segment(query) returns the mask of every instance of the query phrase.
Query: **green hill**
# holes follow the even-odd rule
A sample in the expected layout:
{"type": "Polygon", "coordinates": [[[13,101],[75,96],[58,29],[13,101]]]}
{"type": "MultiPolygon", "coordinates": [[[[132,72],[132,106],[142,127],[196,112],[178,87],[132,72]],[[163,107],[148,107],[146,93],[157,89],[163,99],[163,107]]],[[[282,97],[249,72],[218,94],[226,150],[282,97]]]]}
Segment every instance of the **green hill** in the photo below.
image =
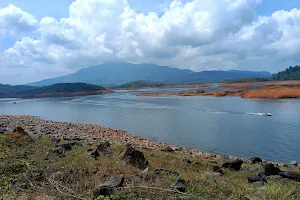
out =
{"type": "Polygon", "coordinates": [[[278,72],[280,73],[274,74],[271,78],[271,80],[283,81],[284,80],[300,80],[300,66],[297,65],[294,67],[291,66],[284,71],[278,72]]]}
{"type": "Polygon", "coordinates": [[[133,88],[148,87],[159,87],[164,86],[164,84],[160,82],[155,82],[147,81],[140,80],[136,81],[130,82],[117,86],[116,88],[133,88]]]}
{"type": "Polygon", "coordinates": [[[62,83],[58,84],[54,84],[49,86],[39,87],[27,86],[19,85],[15,86],[9,85],[4,85],[0,84],[0,94],[35,94],[50,93],[54,93],[75,92],[96,91],[106,90],[105,89],[105,88],[100,86],[87,84],[83,83],[62,83]]]}
{"type": "Polygon", "coordinates": [[[254,77],[238,79],[231,79],[223,81],[223,82],[228,83],[235,83],[254,82],[260,82],[271,81],[275,81],[294,80],[300,80],[300,66],[297,65],[294,67],[291,66],[285,70],[272,75],[273,76],[269,78],[259,77],[254,77]]]}

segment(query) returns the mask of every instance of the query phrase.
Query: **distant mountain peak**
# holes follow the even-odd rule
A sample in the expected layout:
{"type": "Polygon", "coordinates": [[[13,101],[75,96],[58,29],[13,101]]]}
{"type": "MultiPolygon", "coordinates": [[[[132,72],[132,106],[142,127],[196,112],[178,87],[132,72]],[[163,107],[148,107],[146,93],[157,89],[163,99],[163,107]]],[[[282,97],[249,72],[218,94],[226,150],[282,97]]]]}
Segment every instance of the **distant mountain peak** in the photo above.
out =
{"type": "Polygon", "coordinates": [[[187,69],[181,69],[168,67],[155,64],[149,64],[145,63],[141,64],[135,64],[127,62],[115,61],[108,61],[101,64],[89,67],[83,68],[74,73],[64,76],[44,80],[28,84],[34,86],[43,86],[58,83],[70,83],[79,82],[98,85],[118,85],[133,81],[140,80],[155,82],[159,82],[167,84],[176,84],[199,83],[220,82],[228,79],[232,79],[252,77],[270,77],[272,74],[265,72],[237,71],[213,71],[197,72],[187,69]]]}

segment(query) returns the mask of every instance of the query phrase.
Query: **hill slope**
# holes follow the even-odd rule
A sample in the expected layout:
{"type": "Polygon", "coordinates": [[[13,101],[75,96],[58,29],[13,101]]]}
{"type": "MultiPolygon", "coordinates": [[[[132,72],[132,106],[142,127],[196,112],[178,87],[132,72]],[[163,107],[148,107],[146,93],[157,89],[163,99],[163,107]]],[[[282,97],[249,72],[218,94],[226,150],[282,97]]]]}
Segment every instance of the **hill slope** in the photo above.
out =
{"type": "Polygon", "coordinates": [[[150,87],[159,87],[164,86],[164,84],[159,82],[155,82],[147,81],[140,80],[136,81],[130,82],[114,87],[117,88],[133,88],[150,87]]]}
{"type": "Polygon", "coordinates": [[[62,83],[60,84],[55,84],[47,86],[39,87],[30,86],[16,85],[18,86],[4,85],[0,84],[0,94],[33,94],[52,93],[75,92],[98,91],[101,91],[106,89],[100,86],[93,85],[82,83],[62,83]]]}
{"type": "Polygon", "coordinates": [[[135,64],[123,62],[106,62],[99,65],[81,69],[74,73],[68,75],[55,78],[48,79],[33,83],[28,84],[34,86],[42,86],[49,85],[57,83],[65,83],[82,82],[91,84],[112,85],[118,85],[138,80],[150,81],[157,82],[161,82],[169,84],[177,84],[218,82],[222,81],[226,79],[241,78],[245,78],[254,76],[263,77],[269,77],[272,75],[267,72],[234,71],[214,71],[198,72],[194,72],[190,70],[182,70],[175,68],[171,68],[166,66],[162,66],[153,64],[135,64]]]}
{"type": "Polygon", "coordinates": [[[291,66],[284,71],[282,71],[278,73],[273,75],[271,79],[274,80],[282,81],[285,80],[300,80],[300,66],[295,65],[297,66],[293,67],[291,67],[291,66]]]}

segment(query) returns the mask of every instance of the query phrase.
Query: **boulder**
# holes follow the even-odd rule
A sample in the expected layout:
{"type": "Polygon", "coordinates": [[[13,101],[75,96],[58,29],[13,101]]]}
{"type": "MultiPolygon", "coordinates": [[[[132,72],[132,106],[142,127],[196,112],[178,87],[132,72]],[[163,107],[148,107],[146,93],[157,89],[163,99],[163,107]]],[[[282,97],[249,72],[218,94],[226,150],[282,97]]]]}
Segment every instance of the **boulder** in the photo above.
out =
{"type": "Polygon", "coordinates": [[[97,188],[93,191],[93,195],[95,199],[96,198],[101,195],[105,196],[109,196],[115,193],[117,187],[122,187],[124,182],[124,175],[122,174],[117,174],[119,175],[114,175],[108,178],[106,181],[102,182],[95,187],[97,188]]]}
{"type": "Polygon", "coordinates": [[[273,165],[275,164],[269,163],[264,165],[263,166],[263,170],[261,172],[265,174],[262,174],[268,176],[273,175],[277,175],[282,171],[277,167],[273,165]]]}
{"type": "Polygon", "coordinates": [[[58,148],[62,148],[67,151],[72,149],[72,145],[68,142],[64,142],[60,144],[57,144],[56,147],[58,148]]]}
{"type": "Polygon", "coordinates": [[[142,170],[146,169],[149,165],[148,161],[147,160],[142,152],[135,149],[131,147],[130,147],[126,149],[123,156],[123,160],[124,160],[126,164],[129,164],[142,170]]]}
{"type": "Polygon", "coordinates": [[[295,172],[291,171],[287,171],[285,172],[280,172],[279,174],[281,177],[290,179],[300,182],[300,173],[295,172]]]}
{"type": "Polygon", "coordinates": [[[256,181],[258,182],[254,182],[253,185],[256,187],[261,187],[265,186],[266,182],[262,181],[256,181]]]}
{"type": "Polygon", "coordinates": [[[168,146],[164,149],[163,150],[163,151],[168,152],[173,152],[175,151],[171,148],[173,147],[168,146]]]}
{"type": "Polygon", "coordinates": [[[54,137],[56,138],[52,138],[51,141],[55,143],[59,143],[60,142],[60,138],[54,137]]]}
{"type": "Polygon", "coordinates": [[[93,195],[94,199],[95,199],[101,195],[102,196],[110,196],[114,194],[115,192],[116,194],[116,188],[108,186],[103,186],[103,187],[95,189],[93,192],[93,195]]]}
{"type": "Polygon", "coordinates": [[[252,177],[248,177],[248,182],[251,183],[257,182],[260,181],[267,182],[265,178],[266,177],[260,176],[250,176],[252,177]]]}
{"type": "Polygon", "coordinates": [[[213,167],[213,171],[221,174],[222,175],[224,175],[224,173],[220,166],[216,165],[214,166],[213,167]]]}
{"type": "Polygon", "coordinates": [[[97,150],[89,149],[87,151],[88,155],[92,156],[96,161],[97,159],[100,155],[98,151],[97,150]]]}
{"type": "Polygon", "coordinates": [[[262,163],[262,159],[258,157],[252,157],[251,160],[252,164],[261,163],[262,163]]]}
{"type": "Polygon", "coordinates": [[[178,191],[183,193],[186,192],[187,188],[185,180],[184,180],[180,178],[176,179],[176,181],[171,185],[171,189],[178,191]]]}
{"type": "Polygon", "coordinates": [[[65,149],[62,147],[58,147],[56,148],[55,148],[51,151],[54,151],[52,152],[61,157],[63,157],[65,156],[65,149]]]}
{"type": "Polygon", "coordinates": [[[112,152],[110,148],[110,144],[107,140],[106,142],[101,142],[98,146],[96,150],[97,150],[99,154],[102,154],[107,156],[111,156],[112,154],[112,152]]]}
{"type": "Polygon", "coordinates": [[[229,162],[225,162],[222,166],[222,168],[226,168],[237,171],[240,170],[241,167],[243,163],[244,162],[240,159],[236,159],[235,161],[229,162]]]}
{"type": "Polygon", "coordinates": [[[292,161],[288,164],[292,166],[297,166],[298,165],[297,161],[293,160],[295,161],[292,161]]]}

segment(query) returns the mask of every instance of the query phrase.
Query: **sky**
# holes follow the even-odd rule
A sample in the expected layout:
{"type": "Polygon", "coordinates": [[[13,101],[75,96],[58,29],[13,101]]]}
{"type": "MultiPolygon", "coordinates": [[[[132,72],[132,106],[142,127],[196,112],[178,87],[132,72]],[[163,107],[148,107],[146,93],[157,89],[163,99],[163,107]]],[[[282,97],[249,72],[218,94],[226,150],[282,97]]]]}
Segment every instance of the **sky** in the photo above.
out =
{"type": "Polygon", "coordinates": [[[81,68],[113,60],[136,63],[154,63],[182,69],[190,69],[194,71],[215,70],[244,70],[276,72],[300,63],[300,0],[180,0],[62,0],[0,0],[0,83],[17,84],[22,84],[67,74],[74,72],[81,68]]]}

